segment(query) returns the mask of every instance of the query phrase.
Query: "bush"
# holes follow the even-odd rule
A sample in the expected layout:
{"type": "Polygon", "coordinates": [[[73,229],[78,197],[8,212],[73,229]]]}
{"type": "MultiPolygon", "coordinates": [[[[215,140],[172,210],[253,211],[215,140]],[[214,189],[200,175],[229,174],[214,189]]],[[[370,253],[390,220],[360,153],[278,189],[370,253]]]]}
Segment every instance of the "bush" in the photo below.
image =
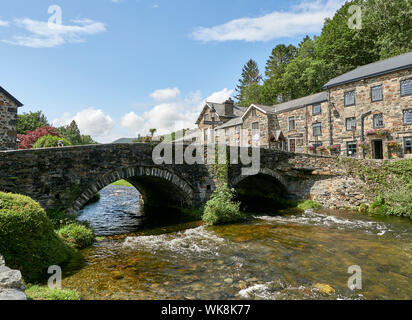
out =
{"type": "Polygon", "coordinates": [[[56,289],[49,289],[48,287],[33,285],[26,288],[25,292],[27,296],[28,300],[80,300],[80,296],[78,292],[74,290],[60,289],[62,290],[56,289]]]}
{"type": "Polygon", "coordinates": [[[95,238],[94,232],[89,228],[85,226],[76,223],[72,223],[62,227],[57,232],[60,237],[66,242],[76,248],[80,249],[85,248],[89,246],[94,242],[95,238]]]}
{"type": "Polygon", "coordinates": [[[358,210],[359,212],[364,214],[368,212],[369,210],[369,208],[367,204],[363,203],[358,207],[358,210]]]}
{"type": "Polygon", "coordinates": [[[319,203],[315,201],[311,200],[306,200],[303,202],[299,203],[297,207],[302,210],[314,209],[316,210],[318,209],[322,209],[322,205],[319,203]]]}
{"type": "Polygon", "coordinates": [[[12,268],[21,270],[22,274],[26,281],[37,281],[43,279],[48,276],[47,271],[48,267],[52,265],[60,265],[70,259],[75,251],[62,241],[54,232],[52,223],[47,217],[45,212],[38,203],[26,196],[0,192],[0,252],[4,257],[8,266],[12,268]]]}
{"type": "Polygon", "coordinates": [[[235,222],[245,220],[246,216],[239,211],[240,203],[233,201],[234,195],[234,190],[229,189],[227,184],[222,184],[215,190],[210,200],[206,203],[203,216],[202,215],[202,220],[212,225],[223,224],[235,222]]]}
{"type": "Polygon", "coordinates": [[[379,195],[370,206],[369,209],[369,213],[372,214],[382,215],[385,214],[385,205],[383,197],[380,195],[379,195]]]}
{"type": "Polygon", "coordinates": [[[369,213],[373,214],[384,215],[390,215],[408,217],[412,219],[412,188],[407,186],[396,189],[385,194],[385,197],[379,195],[375,200],[370,206],[369,213]]]}
{"type": "Polygon", "coordinates": [[[58,143],[61,139],[64,145],[65,146],[70,146],[72,145],[68,140],[64,138],[60,138],[59,136],[45,135],[47,136],[40,137],[33,146],[33,149],[41,148],[45,148],[58,147],[58,143]]]}

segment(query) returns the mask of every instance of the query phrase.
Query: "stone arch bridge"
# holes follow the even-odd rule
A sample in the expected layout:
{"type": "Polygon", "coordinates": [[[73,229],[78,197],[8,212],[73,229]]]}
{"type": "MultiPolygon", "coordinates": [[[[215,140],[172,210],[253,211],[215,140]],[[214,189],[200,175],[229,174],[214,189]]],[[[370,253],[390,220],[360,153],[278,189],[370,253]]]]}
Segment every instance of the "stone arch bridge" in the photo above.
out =
{"type": "MultiPolygon", "coordinates": [[[[185,164],[171,164],[155,165],[152,159],[153,146],[149,144],[106,144],[98,145],[12,151],[0,152],[0,191],[17,193],[29,196],[40,203],[45,208],[58,207],[77,213],[93,195],[106,186],[120,179],[126,179],[139,190],[148,206],[159,207],[173,206],[184,207],[199,207],[209,198],[215,188],[215,178],[210,165],[200,164],[191,165],[185,164]]],[[[275,192],[292,197],[301,198],[313,197],[313,190],[317,190],[316,184],[338,177],[340,173],[336,168],[336,158],[302,154],[294,154],[276,150],[260,149],[260,173],[254,176],[242,176],[241,171],[242,165],[238,164],[229,165],[229,185],[235,187],[241,186],[266,193],[275,192]]]]}

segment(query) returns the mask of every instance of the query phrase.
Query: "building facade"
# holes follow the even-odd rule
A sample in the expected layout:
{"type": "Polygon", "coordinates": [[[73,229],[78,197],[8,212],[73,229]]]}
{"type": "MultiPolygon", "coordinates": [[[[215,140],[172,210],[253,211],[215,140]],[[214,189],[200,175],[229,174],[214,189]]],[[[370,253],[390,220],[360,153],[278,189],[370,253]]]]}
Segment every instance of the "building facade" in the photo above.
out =
{"type": "Polygon", "coordinates": [[[19,107],[23,106],[20,102],[4,89],[0,86],[0,150],[12,150],[18,148],[17,133],[17,115],[19,107]]]}
{"type": "Polygon", "coordinates": [[[202,132],[201,142],[210,141],[211,134],[219,144],[249,146],[258,141],[261,147],[281,149],[292,152],[305,153],[303,152],[330,154],[363,158],[384,159],[402,157],[412,157],[412,52],[360,67],[329,81],[324,87],[325,91],[309,96],[272,106],[252,105],[248,108],[236,107],[231,99],[222,104],[207,103],[200,116],[197,123],[202,132]],[[209,113],[215,105],[216,112],[209,113]]]}

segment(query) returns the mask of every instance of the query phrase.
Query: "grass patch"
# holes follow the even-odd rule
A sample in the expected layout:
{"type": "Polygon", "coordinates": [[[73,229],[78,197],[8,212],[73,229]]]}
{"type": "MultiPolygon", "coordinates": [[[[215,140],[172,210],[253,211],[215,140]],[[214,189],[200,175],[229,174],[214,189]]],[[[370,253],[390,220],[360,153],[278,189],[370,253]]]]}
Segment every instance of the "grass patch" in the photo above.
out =
{"type": "Polygon", "coordinates": [[[94,243],[95,237],[94,232],[89,228],[83,225],[73,223],[65,226],[59,229],[57,233],[65,242],[74,247],[78,249],[86,248],[94,243]]]}
{"type": "Polygon", "coordinates": [[[50,289],[45,286],[32,285],[27,287],[25,291],[27,296],[28,300],[80,300],[80,294],[76,290],[58,289],[50,289]]]}
{"type": "Polygon", "coordinates": [[[298,208],[302,210],[315,209],[315,210],[322,209],[322,205],[319,203],[315,201],[311,200],[304,200],[306,201],[301,202],[297,205],[297,209],[298,208]]]}
{"type": "Polygon", "coordinates": [[[12,268],[21,270],[23,276],[26,281],[34,282],[43,279],[48,276],[47,270],[50,265],[61,265],[68,261],[74,254],[74,250],[58,237],[54,230],[53,225],[43,209],[38,203],[26,196],[0,192],[0,252],[4,257],[7,265],[12,268]]]}
{"type": "Polygon", "coordinates": [[[123,186],[132,187],[134,186],[125,180],[119,180],[115,182],[110,185],[119,186],[123,186]]]}

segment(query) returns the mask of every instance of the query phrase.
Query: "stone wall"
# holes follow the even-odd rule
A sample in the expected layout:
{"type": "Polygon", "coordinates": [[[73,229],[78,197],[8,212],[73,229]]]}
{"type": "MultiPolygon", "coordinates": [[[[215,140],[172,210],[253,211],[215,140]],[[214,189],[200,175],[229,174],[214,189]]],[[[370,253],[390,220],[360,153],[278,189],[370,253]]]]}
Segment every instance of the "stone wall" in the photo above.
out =
{"type": "Polygon", "coordinates": [[[0,300],[25,300],[27,299],[24,291],[25,289],[21,281],[22,279],[21,272],[17,270],[13,270],[7,267],[4,260],[0,254],[0,300]]]}
{"type": "Polygon", "coordinates": [[[18,106],[10,99],[6,95],[0,91],[0,150],[8,150],[17,149],[17,110],[18,106]]]}

